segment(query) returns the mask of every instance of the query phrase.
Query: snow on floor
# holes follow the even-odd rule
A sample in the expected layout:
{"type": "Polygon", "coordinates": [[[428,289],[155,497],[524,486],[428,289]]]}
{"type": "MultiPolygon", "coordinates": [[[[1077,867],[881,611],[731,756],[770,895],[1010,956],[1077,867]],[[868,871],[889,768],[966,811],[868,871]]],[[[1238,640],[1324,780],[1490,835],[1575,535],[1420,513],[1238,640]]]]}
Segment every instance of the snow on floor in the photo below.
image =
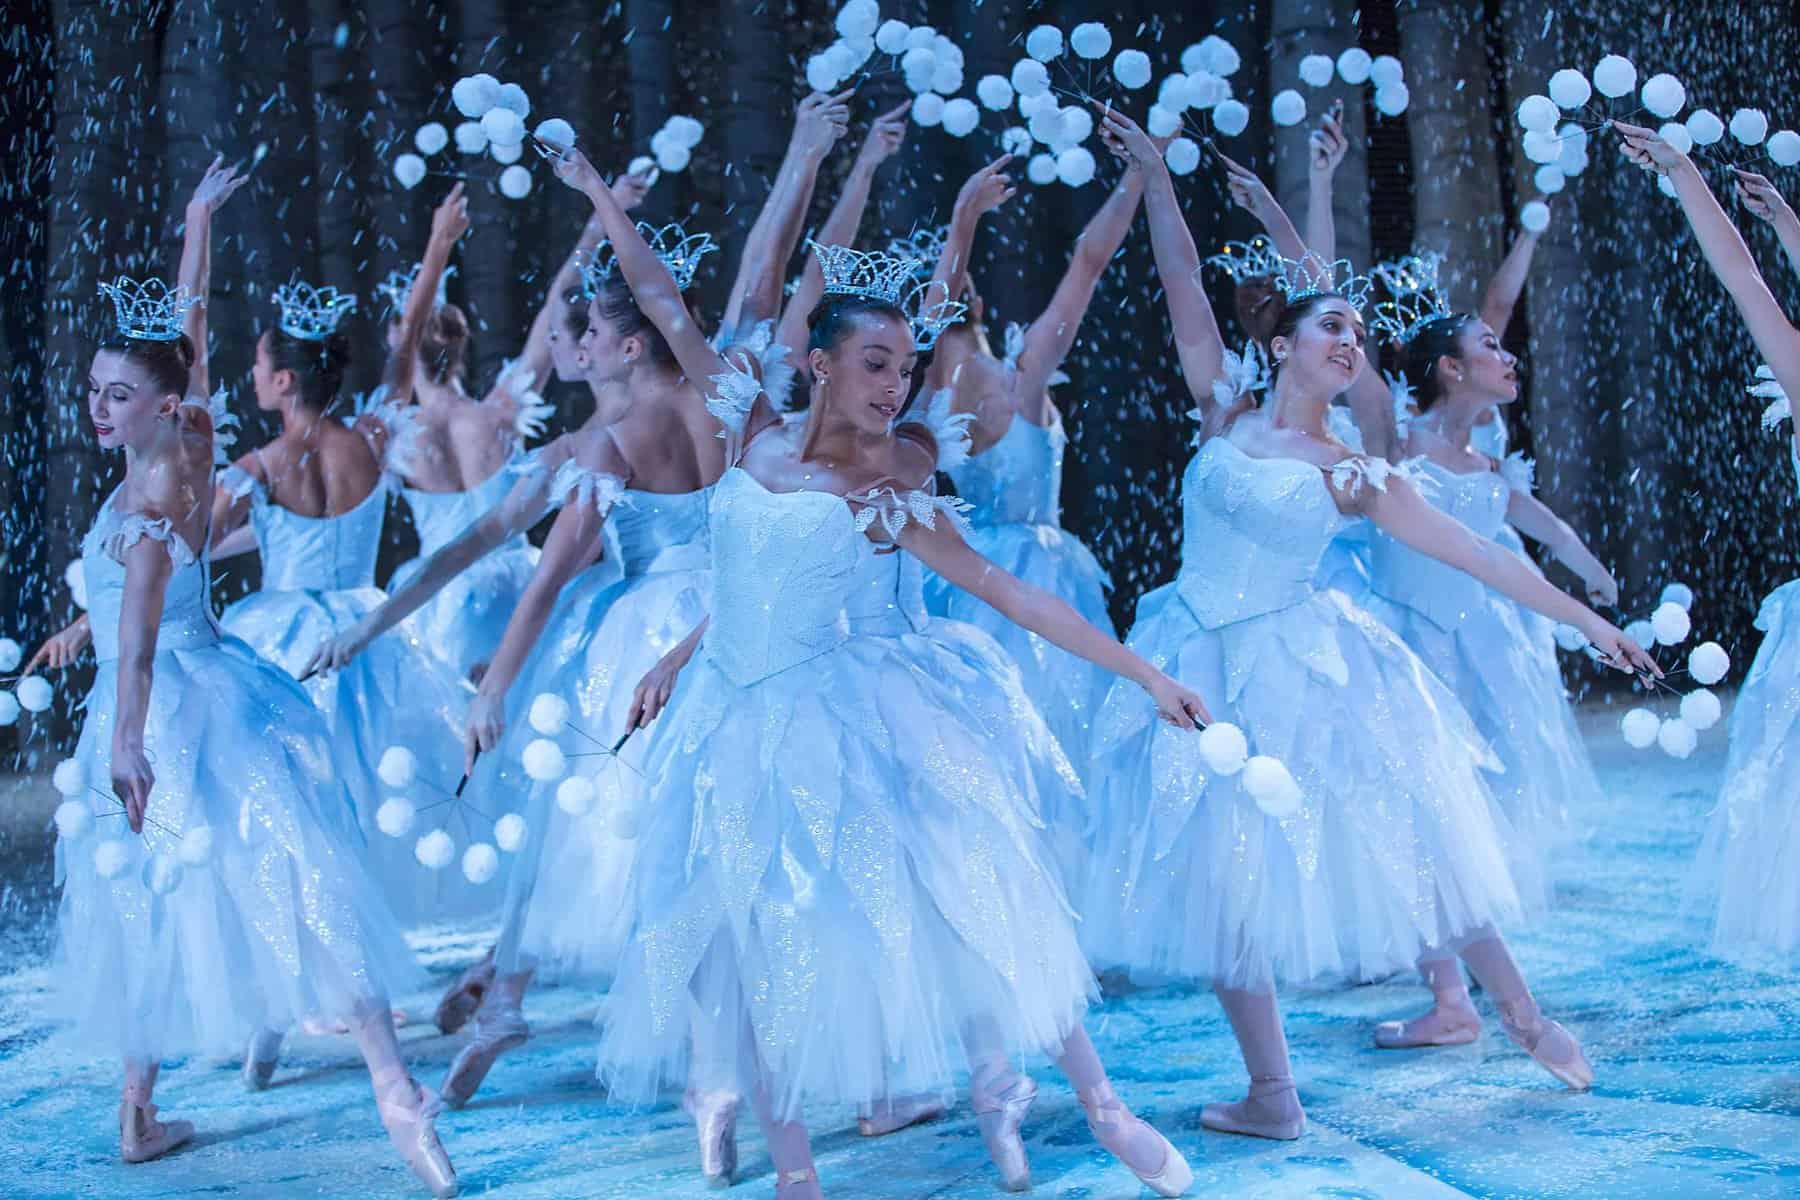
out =
{"type": "MultiPolygon", "coordinates": [[[[1580,814],[1587,836],[1566,855],[1559,911],[1513,944],[1543,1006],[1583,1035],[1599,1076],[1591,1095],[1568,1094],[1506,1041],[1489,1011],[1488,1035],[1474,1047],[1383,1053],[1369,1042],[1373,1023],[1416,1011],[1424,996],[1408,977],[1348,990],[1292,992],[1283,1001],[1310,1132],[1296,1144],[1275,1144],[1199,1132],[1201,1104],[1242,1094],[1243,1072],[1223,1019],[1209,992],[1175,987],[1112,999],[1089,1023],[1125,1098],[1177,1140],[1197,1172],[1195,1194],[1253,1198],[1529,1197],[1696,1198],[1800,1196],[1800,979],[1745,973],[1697,952],[1698,925],[1680,914],[1681,889],[1722,764],[1723,728],[1687,763],[1624,750],[1611,717],[1597,714],[1589,729],[1610,795],[1603,811],[1580,814]]],[[[191,1149],[160,1162],[127,1168],[116,1161],[117,1066],[85,1059],[50,1038],[44,965],[15,961],[0,979],[0,1189],[7,1197],[421,1196],[381,1133],[360,1064],[345,1040],[297,1037],[271,1091],[245,1095],[233,1064],[171,1063],[157,1096],[167,1113],[194,1120],[201,1131],[191,1149]]],[[[537,1037],[497,1067],[475,1103],[439,1123],[468,1195],[501,1198],[705,1197],[688,1122],[671,1094],[654,1110],[636,1113],[609,1104],[591,1078],[594,997],[569,988],[538,990],[527,1002],[537,1037]]],[[[966,1105],[939,1122],[876,1141],[860,1140],[848,1112],[813,1112],[817,1163],[829,1196],[889,1200],[985,1200],[999,1193],[966,1105]]],[[[1052,1070],[1036,1070],[1044,1089],[1027,1128],[1038,1196],[1105,1200],[1149,1194],[1093,1145],[1072,1095],[1052,1070]]],[[[436,1083],[458,1043],[415,1025],[402,1034],[420,1078],[436,1083]]],[[[770,1197],[774,1178],[747,1114],[738,1197],[770,1197]]],[[[444,979],[476,954],[479,935],[432,938],[424,948],[444,979]]],[[[409,999],[426,1014],[433,996],[409,999]]]]}

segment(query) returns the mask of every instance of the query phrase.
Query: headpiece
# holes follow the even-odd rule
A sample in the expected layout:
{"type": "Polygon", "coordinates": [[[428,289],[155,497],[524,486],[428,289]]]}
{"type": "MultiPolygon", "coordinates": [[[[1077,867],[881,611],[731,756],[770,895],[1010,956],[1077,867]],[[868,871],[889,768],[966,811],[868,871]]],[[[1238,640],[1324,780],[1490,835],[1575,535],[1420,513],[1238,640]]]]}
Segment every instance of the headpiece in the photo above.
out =
{"type": "Polygon", "coordinates": [[[1210,267],[1222,271],[1231,277],[1234,283],[1241,284],[1252,278],[1277,276],[1280,272],[1282,260],[1266,238],[1258,237],[1249,242],[1227,241],[1220,252],[1206,259],[1201,268],[1210,267]]]}
{"type": "Polygon", "coordinates": [[[182,285],[171,289],[159,278],[151,277],[139,282],[121,274],[113,281],[99,283],[99,291],[113,301],[118,332],[129,339],[172,342],[182,337],[186,312],[200,300],[182,285]]]}
{"type": "Polygon", "coordinates": [[[1407,342],[1427,324],[1453,315],[1453,310],[1442,292],[1439,278],[1443,260],[1443,255],[1432,250],[1380,264],[1373,273],[1383,283],[1390,295],[1390,300],[1376,304],[1369,326],[1395,342],[1407,342]]]}
{"type": "Polygon", "coordinates": [[[358,307],[358,300],[353,294],[341,293],[333,286],[316,288],[302,281],[295,281],[277,288],[273,299],[280,311],[277,323],[282,332],[304,341],[322,341],[335,332],[343,317],[358,307]]]}
{"type": "Polygon", "coordinates": [[[917,263],[915,274],[930,274],[941,257],[948,234],[948,225],[919,228],[903,238],[890,240],[888,252],[897,256],[912,259],[917,263]]]}
{"type": "MultiPolygon", "coordinates": [[[[397,317],[405,312],[420,267],[418,263],[409,268],[392,270],[376,287],[376,294],[385,300],[391,314],[397,317]]],[[[440,274],[436,290],[435,304],[442,306],[447,302],[446,286],[449,278],[456,272],[454,266],[447,266],[440,274]]]]}
{"type": "Polygon", "coordinates": [[[947,287],[941,282],[915,283],[922,262],[918,259],[887,251],[860,251],[844,246],[824,246],[809,240],[808,245],[818,260],[824,280],[824,296],[854,296],[879,301],[898,307],[910,323],[918,350],[929,350],[943,331],[966,314],[967,305],[948,296],[947,287]]]}
{"type": "MultiPolygon", "coordinates": [[[[635,228],[673,277],[679,290],[685,291],[690,285],[703,258],[718,249],[709,233],[688,234],[680,223],[673,222],[658,228],[639,221],[635,228]]],[[[602,242],[595,250],[587,262],[580,267],[584,292],[591,297],[599,292],[603,283],[612,277],[617,268],[616,256],[610,242],[602,242]]]]}
{"type": "Polygon", "coordinates": [[[1277,270],[1274,276],[1275,285],[1290,306],[1302,303],[1322,295],[1333,294],[1341,296],[1359,310],[1364,306],[1373,285],[1372,277],[1355,274],[1349,261],[1342,258],[1328,262],[1319,255],[1309,252],[1297,260],[1276,256],[1277,270]]]}

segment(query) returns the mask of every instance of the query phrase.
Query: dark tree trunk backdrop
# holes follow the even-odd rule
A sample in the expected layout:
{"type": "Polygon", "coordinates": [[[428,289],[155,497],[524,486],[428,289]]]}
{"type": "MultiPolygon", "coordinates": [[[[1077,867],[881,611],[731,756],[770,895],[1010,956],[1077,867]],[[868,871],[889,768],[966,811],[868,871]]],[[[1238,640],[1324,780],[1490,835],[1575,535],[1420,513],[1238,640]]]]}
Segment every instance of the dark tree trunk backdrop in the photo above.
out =
{"type": "MultiPolygon", "coordinates": [[[[623,169],[671,114],[692,114],[707,126],[690,168],[657,184],[643,215],[704,227],[726,247],[697,284],[703,309],[718,314],[737,254],[781,157],[807,57],[830,43],[836,5],[815,0],[555,0],[527,7],[489,0],[13,1],[0,42],[8,149],[0,189],[5,205],[0,492],[6,559],[0,579],[0,633],[34,645],[74,613],[61,572],[120,465],[95,451],[81,405],[87,360],[108,315],[94,285],[114,273],[172,273],[186,194],[212,154],[255,162],[252,185],[222,213],[214,239],[213,368],[254,445],[275,429],[254,407],[247,372],[275,287],[297,276],[357,292],[355,391],[374,385],[386,347],[374,283],[422,252],[431,208],[456,175],[468,177],[475,227],[458,251],[449,291],[475,324],[470,381],[483,387],[518,349],[548,280],[584,220],[583,205],[526,151],[534,187],[516,202],[498,193],[499,163],[443,151],[417,189],[401,188],[392,167],[423,122],[459,123],[448,94],[456,77],[481,69],[526,87],[536,120],[565,116],[604,171],[623,169]]],[[[1031,25],[1105,20],[1118,48],[1140,46],[1166,75],[1186,45],[1218,32],[1244,55],[1233,84],[1254,115],[1227,151],[1261,172],[1298,217],[1304,199],[1306,128],[1275,130],[1267,111],[1275,91],[1299,86],[1300,57],[1358,45],[1402,56],[1413,104],[1400,119],[1379,117],[1364,91],[1345,93],[1352,151],[1337,180],[1339,251],[1359,264],[1415,246],[1447,251],[1456,301],[1472,305],[1511,237],[1532,184],[1511,110],[1562,65],[1588,69],[1609,50],[1682,77],[1695,104],[1764,107],[1779,126],[1800,120],[1793,65],[1800,57],[1793,6],[1654,6],[1622,0],[1203,0],[1177,5],[1153,0],[886,0],[882,16],[935,24],[965,49],[965,95],[983,74],[1008,72],[1031,25]]],[[[1560,195],[1509,340],[1529,368],[1527,400],[1508,416],[1519,441],[1537,453],[1542,491],[1618,570],[1634,614],[1677,577],[1701,591],[1695,623],[1746,657],[1755,599],[1794,572],[1790,478],[1779,441],[1760,433],[1742,390],[1755,354],[1673,208],[1596,133],[1588,171],[1560,195]]],[[[1138,595],[1172,576],[1180,556],[1178,484],[1191,433],[1142,224],[1103,283],[1059,395],[1073,436],[1065,489],[1066,525],[1088,539],[1113,574],[1115,614],[1127,625],[1138,595]]],[[[995,333],[1038,312],[1114,169],[1095,139],[1101,181],[1082,189],[1029,186],[986,226],[975,265],[995,333]]],[[[995,153],[1005,119],[988,113],[966,141],[918,126],[877,185],[863,234],[871,244],[947,217],[960,180],[995,153]]],[[[1254,233],[1209,165],[1177,183],[1202,248],[1254,233]]],[[[822,218],[871,115],[907,96],[891,71],[865,82],[855,102],[858,124],[822,174],[809,225],[822,218]]],[[[1800,294],[1764,228],[1748,233],[1783,299],[1800,294]]],[[[255,583],[255,566],[225,576],[221,602],[255,583]]],[[[566,422],[586,415],[584,394],[554,392],[566,422]]],[[[84,678],[58,687],[64,717],[84,678]]],[[[1122,98],[1141,117],[1154,91],[1122,98]]],[[[390,562],[411,537],[396,520],[390,562]]]]}

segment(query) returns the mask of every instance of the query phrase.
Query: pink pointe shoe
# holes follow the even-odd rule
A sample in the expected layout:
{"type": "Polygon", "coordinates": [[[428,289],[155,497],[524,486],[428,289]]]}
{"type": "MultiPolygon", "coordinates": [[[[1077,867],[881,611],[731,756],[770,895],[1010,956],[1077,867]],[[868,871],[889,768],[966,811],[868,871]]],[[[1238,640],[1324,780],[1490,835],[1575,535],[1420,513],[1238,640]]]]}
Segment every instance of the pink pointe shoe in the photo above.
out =
{"type": "Polygon", "coordinates": [[[858,1118],[858,1130],[860,1135],[867,1138],[884,1136],[914,1125],[931,1121],[944,1114],[946,1107],[938,1097],[931,1095],[916,1095],[892,1099],[876,1106],[869,1114],[858,1118]]]}
{"type": "Polygon", "coordinates": [[[1209,1104],[1202,1109],[1201,1124],[1214,1131],[1277,1140],[1297,1140],[1305,1131],[1305,1115],[1298,1101],[1297,1090],[1290,1076],[1268,1077],[1253,1076],[1246,1099],[1238,1102],[1209,1104]]]}
{"type": "Polygon", "coordinates": [[[1123,1163],[1146,1186],[1161,1197],[1180,1197],[1192,1186],[1194,1175],[1183,1155],[1158,1131],[1134,1115],[1115,1095],[1109,1082],[1077,1097],[1086,1113],[1089,1129],[1097,1141],[1123,1163]],[[1153,1160],[1153,1165],[1144,1165],[1146,1159],[1153,1160]]]}
{"type": "Polygon", "coordinates": [[[726,1090],[689,1091],[684,1097],[683,1106],[694,1119],[699,1146],[702,1172],[708,1186],[714,1189],[729,1188],[735,1182],[738,1163],[736,1132],[737,1112],[741,1097],[734,1092],[726,1090]]]}
{"type": "Polygon", "coordinates": [[[816,1169],[810,1167],[777,1172],[775,1200],[823,1200],[823,1194],[819,1186],[816,1169]]]}
{"type": "Polygon", "coordinates": [[[1031,1190],[1030,1167],[1021,1136],[1022,1124],[1038,1093],[1037,1085],[1028,1075],[1014,1075],[1006,1090],[995,1095],[972,1091],[971,1098],[980,1132],[991,1159],[1000,1173],[1002,1190],[1015,1193],[1031,1190]]]}
{"type": "Polygon", "coordinates": [[[267,1089],[277,1068],[283,1037],[281,1033],[265,1030],[252,1035],[247,1045],[240,1079],[246,1089],[255,1092],[267,1089]]]}
{"type": "Polygon", "coordinates": [[[1436,1005],[1427,1013],[1407,1021],[1390,1021],[1379,1024],[1374,1030],[1374,1042],[1380,1049],[1400,1049],[1453,1046],[1471,1044],[1480,1036],[1482,1025],[1479,1014],[1467,1003],[1459,1005],[1436,1005]]]}
{"type": "Polygon", "coordinates": [[[416,1177],[425,1184],[437,1200],[447,1200],[458,1195],[459,1187],[455,1171],[435,1131],[435,1121],[443,1108],[443,1102],[437,1094],[407,1078],[377,1096],[378,1112],[392,1142],[416,1177]]]}
{"type": "Polygon", "coordinates": [[[489,1000],[476,1015],[473,1039],[459,1051],[452,1062],[443,1082],[443,1101],[449,1108],[460,1109],[474,1095],[499,1056],[524,1044],[530,1038],[530,1028],[518,1007],[501,1003],[494,994],[490,993],[489,1000]]]}
{"type": "Polygon", "coordinates": [[[1498,1007],[1503,1027],[1512,1041],[1526,1051],[1542,1067],[1572,1090],[1584,1091],[1590,1088],[1594,1079],[1594,1072],[1575,1036],[1557,1022],[1542,1015],[1533,997],[1527,992],[1518,1000],[1500,1003],[1498,1007]]]}
{"type": "Polygon", "coordinates": [[[195,1127],[188,1121],[159,1122],[155,1118],[156,1106],[147,1102],[139,1104],[128,1098],[123,1098],[119,1109],[121,1157],[125,1163],[134,1164],[150,1161],[166,1154],[191,1140],[195,1127]]]}
{"type": "Polygon", "coordinates": [[[490,951],[483,959],[466,969],[444,994],[434,1012],[434,1022],[444,1035],[456,1034],[478,1011],[487,991],[495,979],[494,953],[490,951]]]}

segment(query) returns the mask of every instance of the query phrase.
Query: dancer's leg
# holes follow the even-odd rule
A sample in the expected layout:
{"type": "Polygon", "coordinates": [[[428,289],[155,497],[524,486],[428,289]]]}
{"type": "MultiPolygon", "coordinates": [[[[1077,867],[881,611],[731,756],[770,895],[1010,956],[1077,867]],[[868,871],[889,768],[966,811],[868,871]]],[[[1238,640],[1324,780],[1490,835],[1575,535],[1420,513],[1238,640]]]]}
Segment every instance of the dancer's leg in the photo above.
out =
{"type": "Polygon", "coordinates": [[[737,1112],[741,1099],[732,1062],[719,1042],[716,1028],[696,1010],[689,1017],[690,1064],[688,1084],[682,1104],[695,1121],[703,1175],[711,1187],[729,1187],[734,1182],[738,1163],[736,1132],[737,1112]]]}
{"type": "Polygon", "coordinates": [[[1247,1098],[1239,1102],[1207,1105],[1201,1114],[1204,1126],[1220,1131],[1284,1140],[1297,1139],[1304,1130],[1305,1120],[1292,1076],[1287,1044],[1273,987],[1265,989],[1238,989],[1215,984],[1214,990],[1232,1026],[1251,1080],[1247,1098]]]}
{"type": "Polygon", "coordinates": [[[1038,1092],[1034,1081],[1014,1066],[996,1020],[985,1016],[970,1021],[963,1032],[971,1070],[971,1101],[986,1148],[1000,1174],[1002,1189],[1015,1192],[1030,1190],[1030,1169],[1021,1134],[1022,1124],[1038,1092]]]}
{"type": "Polygon", "coordinates": [[[241,1076],[242,1081],[248,1090],[259,1091],[267,1088],[278,1065],[284,1034],[281,1030],[264,1029],[252,1034],[247,1045],[241,1076]]]}
{"type": "Polygon", "coordinates": [[[1480,1018],[1474,1007],[1453,949],[1447,946],[1430,949],[1418,959],[1418,968],[1424,981],[1433,993],[1434,1003],[1431,1010],[1411,1020],[1385,1022],[1377,1026],[1374,1037],[1377,1045],[1383,1048],[1407,1048],[1469,1044],[1477,1039],[1481,1029],[1480,1018]]]}
{"type": "Polygon", "coordinates": [[[791,1118],[781,1118],[775,1113],[767,1087],[759,1085],[752,1093],[752,1105],[764,1133],[776,1174],[776,1195],[779,1200],[823,1200],[810,1149],[810,1141],[804,1122],[797,1114],[791,1118]]]}
{"type": "Polygon", "coordinates": [[[452,1107],[460,1107],[473,1096],[500,1055],[521,1045],[530,1038],[530,1029],[523,1016],[521,1006],[532,972],[528,969],[519,972],[498,974],[484,996],[475,1018],[473,1036],[453,1060],[443,1083],[443,1100],[452,1107]]]}
{"type": "Polygon", "coordinates": [[[159,1062],[142,1059],[126,1059],[125,1064],[125,1081],[119,1111],[121,1155],[127,1163],[138,1163],[159,1157],[189,1140],[195,1131],[193,1125],[186,1121],[159,1122],[155,1118],[156,1109],[151,1099],[159,1069],[159,1062]]]}
{"type": "Polygon", "coordinates": [[[1504,1028],[1510,1038],[1560,1081],[1575,1090],[1585,1090],[1592,1085],[1594,1073],[1574,1035],[1554,1020],[1544,1017],[1502,938],[1489,928],[1466,942],[1460,949],[1461,956],[1484,989],[1494,997],[1504,1028]]]}
{"type": "Polygon", "coordinates": [[[445,1035],[454,1034],[468,1022],[478,1010],[487,990],[493,983],[495,976],[495,950],[491,947],[481,960],[464,971],[443,995],[434,1014],[434,1022],[445,1035]]]}
{"type": "Polygon", "coordinates": [[[398,1152],[435,1197],[454,1197],[458,1190],[455,1171],[435,1132],[434,1122],[443,1105],[436,1095],[413,1081],[401,1055],[391,1011],[384,997],[377,997],[358,1007],[349,1026],[369,1069],[380,1118],[398,1152]]]}
{"type": "Polygon", "coordinates": [[[1096,1051],[1083,1027],[1078,1025],[1066,1039],[1055,1062],[1076,1089],[1078,1099],[1086,1112],[1089,1128],[1095,1139],[1124,1163],[1141,1181],[1162,1196],[1179,1196],[1193,1183],[1192,1171],[1181,1154],[1158,1131],[1137,1117],[1118,1099],[1096,1051]]]}

